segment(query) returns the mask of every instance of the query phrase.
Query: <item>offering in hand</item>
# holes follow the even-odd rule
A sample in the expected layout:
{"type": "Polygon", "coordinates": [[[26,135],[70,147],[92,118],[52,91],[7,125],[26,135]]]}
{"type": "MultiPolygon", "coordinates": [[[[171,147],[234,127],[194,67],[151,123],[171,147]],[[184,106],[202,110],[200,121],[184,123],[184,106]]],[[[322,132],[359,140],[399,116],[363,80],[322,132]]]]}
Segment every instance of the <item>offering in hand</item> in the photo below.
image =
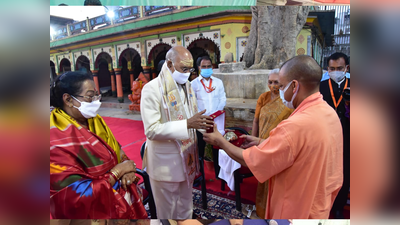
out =
{"type": "Polygon", "coordinates": [[[233,132],[228,132],[226,133],[225,133],[224,137],[227,141],[231,142],[237,140],[238,138],[238,136],[233,132]]]}

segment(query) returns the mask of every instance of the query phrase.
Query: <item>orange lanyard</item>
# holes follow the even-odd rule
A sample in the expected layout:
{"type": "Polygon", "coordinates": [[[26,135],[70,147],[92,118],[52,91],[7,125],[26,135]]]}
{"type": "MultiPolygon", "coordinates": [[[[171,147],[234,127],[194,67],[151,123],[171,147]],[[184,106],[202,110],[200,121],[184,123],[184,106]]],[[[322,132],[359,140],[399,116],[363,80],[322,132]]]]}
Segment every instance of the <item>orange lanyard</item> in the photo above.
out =
{"type": "Polygon", "coordinates": [[[204,88],[207,93],[210,93],[215,89],[211,88],[212,84],[212,80],[210,77],[210,82],[209,87],[206,87],[204,83],[203,84],[203,80],[201,80],[201,82],[204,88]]]}
{"type": "MultiPolygon", "coordinates": [[[[337,103],[336,102],[336,101],[333,90],[332,86],[331,79],[329,79],[329,85],[332,98],[335,108],[336,110],[341,101],[343,97],[343,95],[341,95],[337,103]]],[[[348,79],[346,77],[346,82],[342,92],[343,94],[343,92],[347,87],[348,83],[348,79]]]]}

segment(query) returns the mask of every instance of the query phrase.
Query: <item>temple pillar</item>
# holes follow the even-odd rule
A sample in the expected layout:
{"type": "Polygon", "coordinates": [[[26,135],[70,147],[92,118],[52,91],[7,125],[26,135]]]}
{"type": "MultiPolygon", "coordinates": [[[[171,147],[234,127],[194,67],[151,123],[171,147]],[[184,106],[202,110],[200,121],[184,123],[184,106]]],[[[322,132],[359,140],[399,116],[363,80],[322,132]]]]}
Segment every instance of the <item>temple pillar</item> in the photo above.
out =
{"type": "Polygon", "coordinates": [[[117,97],[116,83],[115,78],[115,72],[112,68],[110,71],[111,77],[111,85],[112,95],[113,97],[117,97]]]}
{"type": "Polygon", "coordinates": [[[93,81],[94,79],[95,86],[99,94],[101,94],[99,85],[98,76],[98,70],[94,70],[92,71],[93,77],[93,81]]]}
{"type": "Polygon", "coordinates": [[[134,74],[134,69],[129,69],[130,79],[130,88],[132,89],[133,88],[134,74]]]}
{"type": "Polygon", "coordinates": [[[115,73],[116,79],[117,97],[119,102],[122,103],[124,102],[123,92],[122,83],[121,72],[121,68],[116,68],[114,69],[115,73]]]}
{"type": "Polygon", "coordinates": [[[152,77],[151,72],[151,67],[146,66],[144,67],[143,68],[143,74],[144,76],[147,80],[147,82],[151,80],[151,75],[152,77]]]}

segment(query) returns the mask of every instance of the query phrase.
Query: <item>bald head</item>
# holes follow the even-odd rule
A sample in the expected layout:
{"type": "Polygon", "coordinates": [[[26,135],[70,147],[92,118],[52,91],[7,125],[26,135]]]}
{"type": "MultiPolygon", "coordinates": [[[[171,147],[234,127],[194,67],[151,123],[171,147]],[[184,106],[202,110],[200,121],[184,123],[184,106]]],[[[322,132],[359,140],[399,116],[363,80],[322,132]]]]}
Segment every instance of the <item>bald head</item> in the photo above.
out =
{"type": "Polygon", "coordinates": [[[322,68],[318,64],[312,57],[304,55],[296,56],[291,59],[287,61],[281,66],[281,70],[280,74],[281,78],[288,82],[293,81],[291,80],[296,80],[306,88],[310,90],[315,90],[313,89],[319,88],[320,81],[322,77],[322,68]]]}
{"type": "Polygon", "coordinates": [[[166,59],[173,62],[174,64],[180,61],[192,61],[191,65],[192,63],[193,65],[193,59],[191,53],[185,47],[181,46],[175,46],[168,51],[166,55],[166,59]]]}
{"type": "Polygon", "coordinates": [[[179,72],[186,72],[186,70],[188,70],[193,67],[193,59],[191,53],[185,47],[181,46],[175,46],[168,51],[166,55],[167,64],[168,68],[173,72],[176,68],[179,72]]]}

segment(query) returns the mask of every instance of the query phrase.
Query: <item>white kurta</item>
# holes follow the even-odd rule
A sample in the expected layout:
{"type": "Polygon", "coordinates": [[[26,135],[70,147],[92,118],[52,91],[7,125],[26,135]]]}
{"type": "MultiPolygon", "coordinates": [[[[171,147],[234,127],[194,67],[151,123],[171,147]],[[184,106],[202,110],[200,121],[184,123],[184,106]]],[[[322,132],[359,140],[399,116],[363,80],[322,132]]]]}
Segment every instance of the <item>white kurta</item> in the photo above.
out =
{"type": "MultiPolygon", "coordinates": [[[[147,148],[147,168],[146,170],[149,175],[157,211],[157,217],[160,219],[191,219],[193,209],[192,190],[192,186],[188,187],[180,153],[180,149],[174,140],[178,139],[185,140],[189,138],[187,126],[187,120],[173,121],[168,121],[164,109],[162,108],[161,95],[158,84],[158,78],[155,78],[143,87],[141,99],[141,115],[144,126],[145,134],[147,138],[146,144],[147,148]]],[[[185,95],[183,90],[178,84],[178,89],[182,99],[185,95]]],[[[188,107],[185,102],[185,109],[188,113],[188,107]]]]}
{"type": "Polygon", "coordinates": [[[205,115],[210,115],[215,112],[219,110],[223,110],[226,104],[226,94],[224,90],[224,86],[222,81],[215,77],[211,76],[209,81],[200,76],[191,82],[192,88],[196,95],[198,106],[199,112],[206,109],[205,115]],[[212,78],[212,87],[215,87],[215,90],[210,93],[207,93],[201,81],[202,79],[205,86],[208,87],[212,78]]]}
{"type": "MultiPolygon", "coordinates": [[[[158,84],[158,78],[155,78],[143,87],[141,99],[141,115],[144,126],[145,134],[147,138],[146,144],[147,146],[147,172],[151,178],[158,181],[181,182],[186,180],[182,163],[182,159],[180,154],[180,150],[174,141],[175,139],[185,140],[189,138],[187,126],[187,120],[173,121],[167,121],[167,116],[162,108],[161,96],[158,84]]],[[[184,96],[184,91],[180,88],[181,95],[184,96]]]]}

